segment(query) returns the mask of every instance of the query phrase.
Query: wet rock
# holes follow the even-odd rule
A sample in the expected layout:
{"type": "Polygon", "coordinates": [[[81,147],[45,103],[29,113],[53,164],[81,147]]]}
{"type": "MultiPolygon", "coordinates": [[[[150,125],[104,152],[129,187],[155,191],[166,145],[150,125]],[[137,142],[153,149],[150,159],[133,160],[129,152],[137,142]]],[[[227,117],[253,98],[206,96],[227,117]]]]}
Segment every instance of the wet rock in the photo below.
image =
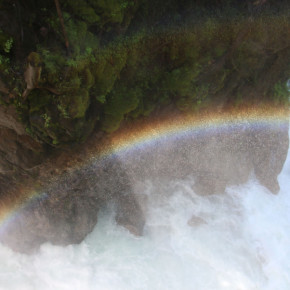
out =
{"type": "Polygon", "coordinates": [[[14,130],[0,127],[0,173],[5,174],[13,173],[13,170],[23,171],[24,170],[29,170],[38,165],[42,162],[43,158],[44,151],[41,145],[36,142],[28,136],[24,135],[18,135],[14,130]]]}
{"type": "Polygon", "coordinates": [[[188,175],[194,178],[193,188],[196,193],[202,195],[215,194],[224,192],[227,186],[242,184],[248,181],[250,176],[255,176],[259,182],[275,194],[279,192],[279,186],[277,177],[281,171],[286,158],[289,146],[288,125],[288,121],[279,123],[263,125],[251,124],[242,124],[238,126],[232,125],[212,131],[206,131],[189,134],[183,138],[169,139],[164,142],[150,148],[144,148],[142,152],[136,151],[135,155],[128,156],[123,160],[126,165],[128,174],[135,180],[149,179],[153,180],[164,178],[176,180],[181,179],[186,179],[188,175]]]}
{"type": "Polygon", "coordinates": [[[282,169],[287,156],[289,145],[289,140],[288,131],[289,127],[287,122],[278,126],[272,126],[270,130],[266,130],[252,131],[250,135],[250,146],[251,158],[256,178],[260,181],[260,183],[270,190],[272,193],[277,194],[280,189],[277,178],[282,169]]]}
{"type": "MultiPolygon", "coordinates": [[[[43,145],[34,140],[26,133],[24,125],[19,120],[16,111],[14,107],[5,107],[0,105],[0,173],[7,176],[7,178],[12,177],[12,175],[27,172],[36,166],[43,162],[43,159],[46,154],[45,149],[43,145]]],[[[2,191],[1,189],[5,186],[0,179],[0,195],[2,191]]]]}
{"type": "Polygon", "coordinates": [[[9,106],[5,107],[0,105],[0,128],[3,127],[15,131],[17,135],[27,135],[26,131],[25,133],[25,128],[23,124],[22,123],[18,121],[17,113],[15,107],[9,106]]]}
{"type": "Polygon", "coordinates": [[[203,224],[207,224],[208,223],[201,218],[197,216],[193,215],[190,220],[189,220],[187,224],[192,227],[197,227],[203,225],[203,224]]]}
{"type": "Polygon", "coordinates": [[[5,232],[0,235],[0,241],[17,251],[28,253],[37,250],[42,243],[47,242],[58,245],[65,245],[79,243],[92,231],[97,222],[98,209],[108,202],[114,202],[116,205],[116,219],[119,224],[127,228],[134,234],[141,236],[145,221],[142,211],[136,200],[131,188],[130,182],[120,163],[114,158],[101,161],[87,167],[81,170],[75,170],[69,173],[57,180],[46,190],[44,194],[33,200],[29,200],[25,206],[17,212],[17,219],[6,228],[5,232]]]}

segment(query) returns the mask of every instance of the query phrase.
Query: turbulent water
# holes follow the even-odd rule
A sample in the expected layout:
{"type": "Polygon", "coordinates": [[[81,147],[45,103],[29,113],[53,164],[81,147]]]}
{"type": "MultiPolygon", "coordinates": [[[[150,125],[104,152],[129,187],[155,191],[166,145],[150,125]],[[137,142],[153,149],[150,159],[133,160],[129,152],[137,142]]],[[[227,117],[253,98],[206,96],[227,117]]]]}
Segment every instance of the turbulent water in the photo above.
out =
{"type": "Polygon", "coordinates": [[[11,289],[124,289],[248,289],[290,289],[290,153],[279,177],[280,191],[278,195],[273,195],[252,176],[246,184],[228,187],[225,194],[220,194],[205,196],[198,195],[193,191],[194,177],[189,175],[181,179],[163,178],[139,180],[134,186],[140,200],[146,201],[146,223],[144,236],[136,237],[124,228],[117,225],[114,218],[114,206],[110,205],[99,213],[99,219],[94,231],[80,244],[63,247],[46,244],[42,245],[40,252],[31,256],[16,253],[0,244],[0,289],[6,290],[11,289]]]}

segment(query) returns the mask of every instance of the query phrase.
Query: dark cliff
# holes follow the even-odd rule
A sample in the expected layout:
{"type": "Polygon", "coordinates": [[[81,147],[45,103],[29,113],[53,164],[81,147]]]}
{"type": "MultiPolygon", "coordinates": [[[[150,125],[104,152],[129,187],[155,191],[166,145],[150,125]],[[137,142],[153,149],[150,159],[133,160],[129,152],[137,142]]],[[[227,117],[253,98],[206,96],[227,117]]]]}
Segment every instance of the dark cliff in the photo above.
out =
{"type": "Polygon", "coordinates": [[[83,143],[93,132],[111,133],[117,129],[123,121],[146,118],[151,114],[169,106],[187,114],[194,114],[204,110],[223,111],[234,108],[270,106],[287,108],[289,99],[286,82],[289,77],[290,41],[289,1],[239,1],[235,0],[203,1],[171,1],[116,0],[108,1],[43,1],[0,0],[0,37],[0,175],[37,175],[37,167],[53,152],[71,145],[83,143]]]}

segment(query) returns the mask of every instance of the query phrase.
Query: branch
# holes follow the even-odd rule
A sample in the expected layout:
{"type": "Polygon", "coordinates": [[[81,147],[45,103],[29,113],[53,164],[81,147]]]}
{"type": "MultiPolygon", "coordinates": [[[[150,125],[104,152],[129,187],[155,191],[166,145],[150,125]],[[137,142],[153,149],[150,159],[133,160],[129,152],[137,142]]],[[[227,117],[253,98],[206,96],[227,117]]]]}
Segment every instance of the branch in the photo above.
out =
{"type": "Polygon", "coordinates": [[[61,10],[59,2],[59,0],[55,0],[55,3],[58,15],[62,29],[63,35],[65,40],[65,44],[67,52],[67,56],[68,55],[70,54],[69,47],[69,43],[67,33],[65,28],[64,21],[61,10]]]}

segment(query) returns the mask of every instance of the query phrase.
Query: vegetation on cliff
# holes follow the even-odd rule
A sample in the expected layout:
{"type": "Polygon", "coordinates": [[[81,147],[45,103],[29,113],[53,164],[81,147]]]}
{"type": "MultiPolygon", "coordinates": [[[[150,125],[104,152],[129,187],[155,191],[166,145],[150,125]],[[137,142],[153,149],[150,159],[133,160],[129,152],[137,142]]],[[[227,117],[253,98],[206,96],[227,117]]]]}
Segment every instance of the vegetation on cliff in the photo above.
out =
{"type": "Polygon", "coordinates": [[[147,116],[156,109],[171,104],[181,111],[192,113],[210,107],[225,108],[268,103],[279,106],[288,104],[288,94],[286,82],[290,74],[290,37],[289,4],[285,1],[246,1],[224,0],[215,1],[135,0],[94,0],[60,1],[61,16],[53,0],[16,0],[12,1],[0,0],[0,101],[3,106],[15,106],[28,134],[37,140],[53,146],[82,141],[96,128],[109,133],[117,129],[123,120],[147,116]]]}

